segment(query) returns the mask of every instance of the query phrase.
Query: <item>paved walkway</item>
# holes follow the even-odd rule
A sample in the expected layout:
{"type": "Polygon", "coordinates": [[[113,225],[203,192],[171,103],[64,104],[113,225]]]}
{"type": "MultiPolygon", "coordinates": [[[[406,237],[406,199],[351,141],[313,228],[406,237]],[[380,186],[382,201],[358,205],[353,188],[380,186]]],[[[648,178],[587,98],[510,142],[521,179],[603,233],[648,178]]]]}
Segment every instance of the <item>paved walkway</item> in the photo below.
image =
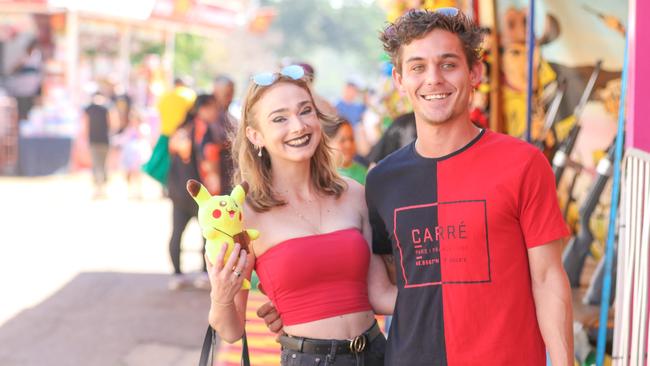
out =
{"type": "MultiPolygon", "coordinates": [[[[58,365],[137,366],[141,365],[172,366],[196,365],[205,329],[209,304],[207,292],[194,290],[173,292],[167,291],[167,281],[170,270],[167,248],[171,227],[171,208],[168,200],[160,198],[160,190],[154,181],[145,181],[145,199],[129,201],[124,181],[118,177],[109,186],[107,199],[93,200],[89,175],[81,174],[38,178],[0,178],[0,294],[0,366],[58,365]]],[[[200,233],[196,224],[191,224],[185,233],[183,263],[186,270],[199,270],[200,261],[200,233]]]]}

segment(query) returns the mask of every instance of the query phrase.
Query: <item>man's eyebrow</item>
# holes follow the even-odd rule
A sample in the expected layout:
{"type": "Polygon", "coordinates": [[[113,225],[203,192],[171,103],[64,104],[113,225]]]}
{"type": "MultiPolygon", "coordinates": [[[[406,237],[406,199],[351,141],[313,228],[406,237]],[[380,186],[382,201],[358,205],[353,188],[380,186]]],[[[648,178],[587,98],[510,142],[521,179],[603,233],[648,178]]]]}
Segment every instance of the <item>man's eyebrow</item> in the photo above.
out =
{"type": "MultiPolygon", "coordinates": [[[[436,57],[440,59],[444,59],[451,58],[458,59],[462,58],[458,54],[454,53],[444,53],[436,57]]],[[[412,56],[404,62],[408,63],[417,61],[421,61],[425,60],[425,58],[420,56],[412,56]]]]}

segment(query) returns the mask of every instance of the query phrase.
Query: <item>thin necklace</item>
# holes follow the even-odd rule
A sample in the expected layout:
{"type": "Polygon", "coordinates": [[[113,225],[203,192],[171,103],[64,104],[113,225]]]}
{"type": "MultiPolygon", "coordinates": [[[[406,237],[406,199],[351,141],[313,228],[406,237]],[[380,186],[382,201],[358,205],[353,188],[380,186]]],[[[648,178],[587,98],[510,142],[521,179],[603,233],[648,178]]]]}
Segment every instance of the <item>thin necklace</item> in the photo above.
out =
{"type": "MultiPolygon", "coordinates": [[[[317,203],[319,217],[318,226],[315,226],[313,223],[291,204],[290,200],[287,200],[287,202],[290,207],[296,216],[305,222],[316,234],[320,234],[321,232],[322,218],[321,203],[317,198],[318,205],[317,203]]],[[[308,205],[312,201],[307,201],[308,205]]]]}

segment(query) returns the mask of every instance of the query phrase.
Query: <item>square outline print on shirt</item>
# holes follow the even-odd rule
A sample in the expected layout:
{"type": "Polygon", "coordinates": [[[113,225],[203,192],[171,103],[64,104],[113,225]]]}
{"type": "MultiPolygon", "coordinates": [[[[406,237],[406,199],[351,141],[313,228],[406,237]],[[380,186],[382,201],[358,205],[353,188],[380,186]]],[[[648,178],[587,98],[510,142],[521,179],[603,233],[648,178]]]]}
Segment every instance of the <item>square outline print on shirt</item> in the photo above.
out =
{"type": "Polygon", "coordinates": [[[467,284],[491,282],[489,246],[487,224],[486,200],[464,200],[458,201],[439,202],[401,207],[394,210],[393,234],[396,241],[405,288],[432,286],[444,284],[467,284]]]}

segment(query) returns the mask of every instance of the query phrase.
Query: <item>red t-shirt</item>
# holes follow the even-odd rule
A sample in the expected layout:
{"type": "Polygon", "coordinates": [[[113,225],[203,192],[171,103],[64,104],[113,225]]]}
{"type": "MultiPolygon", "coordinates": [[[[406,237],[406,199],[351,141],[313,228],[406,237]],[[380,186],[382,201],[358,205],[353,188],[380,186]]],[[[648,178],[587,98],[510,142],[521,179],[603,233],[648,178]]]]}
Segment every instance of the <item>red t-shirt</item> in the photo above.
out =
{"type": "Polygon", "coordinates": [[[385,159],[368,174],[366,193],[373,233],[373,251],[380,254],[393,253],[396,265],[399,291],[386,354],[386,365],[545,365],[545,348],[537,322],[528,264],[527,249],[567,236],[568,232],[558,207],[554,179],[549,163],[535,147],[512,137],[484,130],[465,147],[449,155],[433,160],[417,155],[413,142],[385,159]]]}

